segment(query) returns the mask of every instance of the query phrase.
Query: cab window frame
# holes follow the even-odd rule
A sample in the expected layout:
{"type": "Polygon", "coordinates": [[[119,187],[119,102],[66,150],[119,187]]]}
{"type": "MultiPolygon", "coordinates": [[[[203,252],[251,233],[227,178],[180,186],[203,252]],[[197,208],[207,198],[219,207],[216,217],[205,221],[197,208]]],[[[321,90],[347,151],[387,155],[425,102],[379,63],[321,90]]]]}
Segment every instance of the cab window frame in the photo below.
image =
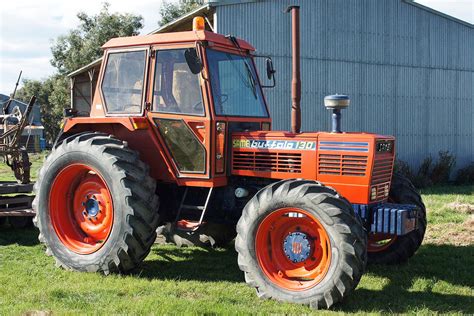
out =
{"type": "Polygon", "coordinates": [[[137,47],[114,49],[108,49],[104,57],[101,74],[99,80],[100,83],[99,92],[105,114],[108,117],[141,117],[144,115],[146,108],[145,104],[147,97],[148,91],[149,79],[150,51],[150,47],[137,47]],[[145,61],[143,77],[142,93],[140,107],[140,112],[110,112],[107,103],[103,90],[103,84],[107,69],[109,58],[111,54],[134,52],[141,51],[145,52],[145,61]]]}
{"type": "Polygon", "coordinates": [[[190,48],[199,49],[195,46],[168,47],[162,47],[159,46],[152,48],[154,56],[153,74],[151,77],[152,82],[150,85],[151,93],[150,108],[150,112],[159,114],[160,115],[164,115],[177,116],[175,115],[184,116],[204,118],[208,116],[208,111],[206,105],[205,93],[204,89],[206,89],[204,80],[201,73],[196,74],[198,82],[199,88],[199,92],[201,100],[202,108],[203,109],[202,114],[195,114],[183,112],[161,111],[155,108],[155,91],[157,70],[159,62],[159,53],[165,51],[170,51],[185,50],[190,48]]]}

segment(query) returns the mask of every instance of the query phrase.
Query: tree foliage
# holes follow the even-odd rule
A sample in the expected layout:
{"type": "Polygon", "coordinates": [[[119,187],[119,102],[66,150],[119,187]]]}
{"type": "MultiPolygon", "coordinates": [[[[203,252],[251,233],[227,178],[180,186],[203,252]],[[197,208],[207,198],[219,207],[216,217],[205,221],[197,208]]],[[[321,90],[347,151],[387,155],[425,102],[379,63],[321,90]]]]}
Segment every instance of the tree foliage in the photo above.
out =
{"type": "Polygon", "coordinates": [[[60,36],[56,39],[51,48],[53,57],[50,63],[57,69],[60,74],[67,74],[85,65],[102,56],[101,46],[110,39],[116,37],[138,35],[138,31],[143,27],[143,17],[131,14],[109,13],[109,4],[105,3],[99,14],[94,16],[90,16],[83,12],[77,14],[80,24],[76,29],[70,30],[68,34],[60,36]]]}
{"type": "Polygon", "coordinates": [[[44,80],[23,80],[23,87],[17,91],[17,99],[28,102],[31,95],[36,95],[42,116],[42,123],[45,129],[45,138],[52,142],[58,133],[62,117],[63,109],[70,106],[70,95],[69,80],[65,75],[84,66],[102,56],[101,46],[107,41],[113,37],[137,35],[139,31],[143,26],[143,18],[137,15],[116,13],[109,13],[109,4],[105,2],[99,14],[90,16],[83,12],[77,14],[80,23],[77,28],[70,30],[67,34],[59,36],[53,43],[51,49],[53,57],[50,63],[58,70],[55,74],[44,80]]]}
{"type": "Polygon", "coordinates": [[[196,0],[178,0],[178,2],[172,2],[168,0],[164,0],[160,9],[161,20],[157,23],[161,26],[166,24],[191,11],[197,8],[201,5],[202,1],[196,0]]]}

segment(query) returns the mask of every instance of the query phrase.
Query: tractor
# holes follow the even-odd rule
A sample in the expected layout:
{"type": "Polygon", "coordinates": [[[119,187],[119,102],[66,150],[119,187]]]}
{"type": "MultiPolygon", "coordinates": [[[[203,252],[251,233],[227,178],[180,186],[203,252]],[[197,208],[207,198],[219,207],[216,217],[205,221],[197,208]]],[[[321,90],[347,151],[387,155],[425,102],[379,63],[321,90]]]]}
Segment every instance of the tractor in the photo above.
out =
{"type": "Polygon", "coordinates": [[[348,96],[336,94],[324,98],[324,104],[332,114],[332,130],[327,132],[301,132],[300,89],[299,7],[291,6],[293,78],[292,82],[291,131],[274,131],[263,89],[276,83],[272,59],[257,54],[249,43],[241,39],[206,31],[204,17],[194,17],[192,31],[114,38],[103,45],[104,53],[90,111],[67,109],[60,135],[40,171],[33,206],[36,212],[35,223],[40,232],[39,239],[61,267],[77,271],[109,273],[126,273],[136,268],[149,253],[159,231],[176,243],[227,245],[234,240],[238,263],[247,283],[256,290],[259,297],[309,305],[314,308],[328,308],[344,299],[358,284],[367,263],[392,264],[407,261],[421,245],[426,226],[425,205],[408,179],[394,173],[395,137],[363,132],[341,132],[341,111],[351,104],[348,96]],[[261,57],[269,84],[265,86],[257,71],[257,59],[261,57]]]}

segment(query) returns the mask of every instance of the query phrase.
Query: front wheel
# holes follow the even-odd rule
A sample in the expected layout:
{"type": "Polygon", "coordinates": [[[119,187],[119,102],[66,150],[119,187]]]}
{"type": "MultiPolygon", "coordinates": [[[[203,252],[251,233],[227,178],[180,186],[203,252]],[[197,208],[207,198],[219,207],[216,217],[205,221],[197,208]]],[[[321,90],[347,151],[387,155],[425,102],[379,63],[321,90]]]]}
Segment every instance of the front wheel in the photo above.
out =
{"type": "Polygon", "coordinates": [[[237,226],[236,249],[238,253],[239,268],[244,272],[246,282],[256,289],[258,295],[283,301],[306,304],[314,308],[328,308],[348,295],[357,285],[363,273],[366,262],[366,233],[359,219],[354,213],[350,204],[332,189],[317,182],[301,180],[284,180],[268,186],[257,193],[246,206],[237,226]]]}
{"type": "Polygon", "coordinates": [[[84,133],[67,138],[49,155],[40,171],[38,181],[35,187],[36,195],[33,205],[36,212],[35,223],[40,231],[39,239],[46,245],[46,252],[54,257],[59,265],[72,270],[92,272],[126,272],[136,267],[148,254],[155,239],[158,220],[158,199],[155,193],[155,181],[148,176],[148,167],[138,159],[138,154],[127,147],[126,143],[106,134],[96,133],[84,133]]]}

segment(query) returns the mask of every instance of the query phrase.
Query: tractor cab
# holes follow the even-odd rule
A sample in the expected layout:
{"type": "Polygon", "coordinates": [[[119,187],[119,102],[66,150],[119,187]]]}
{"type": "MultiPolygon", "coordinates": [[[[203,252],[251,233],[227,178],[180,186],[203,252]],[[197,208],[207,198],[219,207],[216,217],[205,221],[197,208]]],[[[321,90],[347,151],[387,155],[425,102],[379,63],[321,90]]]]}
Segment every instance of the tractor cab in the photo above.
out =
{"type": "MultiPolygon", "coordinates": [[[[116,38],[109,41],[103,46],[104,55],[89,113],[81,113],[73,108],[76,117],[66,119],[64,132],[85,128],[85,120],[89,124],[102,122],[104,131],[114,128],[128,140],[131,147],[147,156],[146,161],[160,159],[162,163],[152,164],[152,173],[157,179],[190,183],[194,182],[200,186],[224,185],[226,181],[226,167],[227,145],[233,132],[266,130],[270,128],[271,120],[254,61],[254,48],[245,41],[199,29],[187,32],[116,38]],[[158,140],[166,149],[158,153],[149,144],[158,140]],[[127,127],[135,133],[126,133],[127,127]]],[[[268,74],[273,75],[274,71],[271,61],[267,61],[268,74]]]]}

